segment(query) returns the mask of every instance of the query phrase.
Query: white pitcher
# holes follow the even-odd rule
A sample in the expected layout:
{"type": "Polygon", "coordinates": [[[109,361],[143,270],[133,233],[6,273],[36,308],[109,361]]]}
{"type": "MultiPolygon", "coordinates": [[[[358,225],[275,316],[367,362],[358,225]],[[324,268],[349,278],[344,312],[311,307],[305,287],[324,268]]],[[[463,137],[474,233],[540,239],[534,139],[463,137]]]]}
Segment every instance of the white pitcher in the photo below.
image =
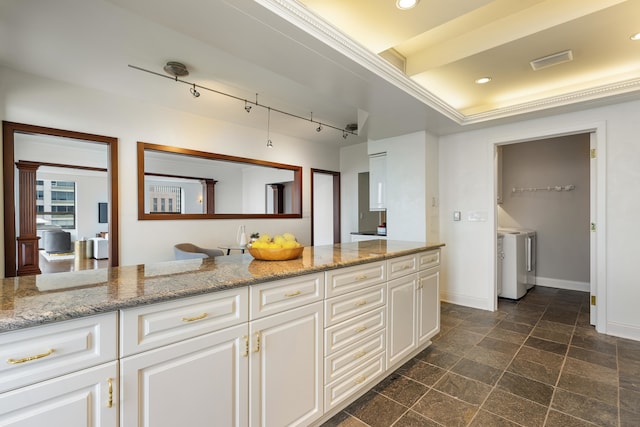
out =
{"type": "Polygon", "coordinates": [[[237,242],[240,247],[244,247],[247,245],[248,241],[246,233],[245,225],[241,225],[238,229],[237,234],[237,242]]]}

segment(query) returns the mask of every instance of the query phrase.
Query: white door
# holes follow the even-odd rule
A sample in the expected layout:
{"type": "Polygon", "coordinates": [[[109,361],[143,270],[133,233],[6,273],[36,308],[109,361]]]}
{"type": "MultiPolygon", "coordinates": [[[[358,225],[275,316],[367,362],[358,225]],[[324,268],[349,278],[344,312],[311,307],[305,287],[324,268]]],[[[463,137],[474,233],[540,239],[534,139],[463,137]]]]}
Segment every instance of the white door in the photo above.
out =
{"type": "Polygon", "coordinates": [[[597,153],[596,149],[597,141],[597,135],[593,131],[590,135],[590,222],[590,294],[591,298],[590,313],[590,324],[595,326],[597,322],[597,313],[596,306],[593,302],[597,294],[597,249],[596,221],[597,203],[596,199],[597,189],[597,153]]]}
{"type": "Polygon", "coordinates": [[[248,426],[248,354],[246,350],[247,324],[237,326],[124,358],[121,362],[122,406],[122,427],[228,426],[248,426]]]}
{"type": "Polygon", "coordinates": [[[388,282],[387,295],[388,324],[387,331],[387,367],[390,367],[401,360],[415,349],[417,345],[416,336],[416,274],[411,274],[388,282]]]}
{"type": "Polygon", "coordinates": [[[417,288],[417,345],[419,346],[426,342],[439,332],[440,316],[439,283],[440,272],[438,268],[423,271],[419,273],[417,288]]]}
{"type": "Polygon", "coordinates": [[[117,375],[117,362],[110,363],[87,369],[8,392],[0,394],[0,425],[6,427],[117,427],[118,416],[117,375]]]}
{"type": "Polygon", "coordinates": [[[306,426],[322,415],[323,407],[323,343],[322,339],[323,323],[323,302],[318,302],[250,322],[251,351],[250,358],[250,391],[251,427],[306,426]]]}

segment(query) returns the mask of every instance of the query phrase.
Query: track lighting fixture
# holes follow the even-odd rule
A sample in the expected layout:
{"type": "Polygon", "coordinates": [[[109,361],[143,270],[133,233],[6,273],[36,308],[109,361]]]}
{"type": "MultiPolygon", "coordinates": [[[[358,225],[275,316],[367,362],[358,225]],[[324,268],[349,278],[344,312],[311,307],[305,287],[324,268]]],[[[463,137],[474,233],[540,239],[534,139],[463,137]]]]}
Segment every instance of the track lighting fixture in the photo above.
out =
{"type": "Polygon", "coordinates": [[[268,112],[267,131],[267,140],[266,147],[269,148],[273,148],[273,144],[271,140],[270,139],[270,115],[271,109],[272,108],[268,107],[268,112]]]}
{"type": "Polygon", "coordinates": [[[193,86],[190,90],[191,94],[196,98],[200,96],[199,90],[198,92],[194,83],[193,86]]]}
{"type": "MultiPolygon", "coordinates": [[[[179,77],[189,76],[189,71],[185,65],[176,61],[169,61],[163,68],[167,75],[132,65],[127,65],[131,68],[161,77],[170,79],[177,82],[191,85],[190,92],[194,97],[200,97],[200,92],[196,89],[204,90],[245,102],[244,110],[248,113],[251,111],[253,106],[256,106],[268,109],[269,118],[270,120],[270,111],[273,110],[281,114],[294,118],[319,124],[315,131],[320,132],[325,127],[337,130],[343,132],[343,137],[345,140],[348,134],[357,135],[357,125],[348,125],[343,129],[329,124],[323,123],[313,120],[313,112],[310,118],[305,117],[258,103],[258,95],[256,92],[256,101],[254,102],[214,89],[183,80],[179,77]]],[[[272,148],[273,144],[269,137],[269,130],[268,128],[267,147],[272,148]]]]}

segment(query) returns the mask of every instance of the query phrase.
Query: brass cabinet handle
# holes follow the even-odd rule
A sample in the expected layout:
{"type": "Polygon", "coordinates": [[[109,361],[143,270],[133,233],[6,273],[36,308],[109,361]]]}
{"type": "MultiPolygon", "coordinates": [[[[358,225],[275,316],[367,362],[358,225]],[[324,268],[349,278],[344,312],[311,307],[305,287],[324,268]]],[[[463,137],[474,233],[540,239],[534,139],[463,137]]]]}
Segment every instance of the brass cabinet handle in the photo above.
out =
{"type": "Polygon", "coordinates": [[[359,326],[361,327],[357,327],[354,331],[357,333],[359,333],[367,329],[367,326],[359,326]]]}
{"type": "Polygon", "coordinates": [[[366,355],[367,353],[366,351],[362,350],[353,355],[354,358],[360,358],[366,355]]]}
{"type": "Polygon", "coordinates": [[[360,281],[360,280],[364,280],[368,278],[369,277],[365,274],[366,275],[360,275],[355,277],[355,280],[360,281]]]}
{"type": "Polygon", "coordinates": [[[107,406],[108,408],[112,408],[113,406],[113,380],[112,378],[108,378],[107,380],[108,384],[108,399],[107,406]]]}
{"type": "Polygon", "coordinates": [[[198,316],[192,317],[184,317],[183,316],[182,321],[187,322],[191,322],[201,320],[207,317],[209,315],[206,312],[198,316]]]}
{"type": "Polygon", "coordinates": [[[366,382],[366,376],[362,375],[364,376],[361,376],[355,380],[354,379],[354,384],[360,384],[364,382],[365,380],[366,382]]]}
{"type": "Polygon", "coordinates": [[[243,354],[243,357],[248,357],[249,349],[249,339],[247,335],[245,335],[241,338],[243,338],[245,345],[245,350],[243,354]]]}
{"type": "Polygon", "coordinates": [[[44,353],[38,354],[33,356],[29,356],[24,358],[19,359],[15,359],[11,358],[7,359],[7,363],[12,364],[19,364],[39,359],[49,356],[54,352],[54,349],[50,349],[44,353]]]}
{"type": "Polygon", "coordinates": [[[301,292],[300,290],[296,290],[296,291],[284,294],[285,297],[293,297],[301,294],[301,292]]]}
{"type": "Polygon", "coordinates": [[[411,265],[406,264],[402,266],[401,269],[403,270],[408,269],[412,267],[411,265]]]}
{"type": "Polygon", "coordinates": [[[360,301],[355,303],[354,305],[357,306],[362,306],[367,304],[367,301],[366,300],[362,300],[360,301]]]}
{"type": "Polygon", "coordinates": [[[255,353],[259,352],[260,350],[260,344],[261,346],[260,339],[260,332],[256,332],[255,334],[256,338],[256,348],[252,351],[255,353]]]}

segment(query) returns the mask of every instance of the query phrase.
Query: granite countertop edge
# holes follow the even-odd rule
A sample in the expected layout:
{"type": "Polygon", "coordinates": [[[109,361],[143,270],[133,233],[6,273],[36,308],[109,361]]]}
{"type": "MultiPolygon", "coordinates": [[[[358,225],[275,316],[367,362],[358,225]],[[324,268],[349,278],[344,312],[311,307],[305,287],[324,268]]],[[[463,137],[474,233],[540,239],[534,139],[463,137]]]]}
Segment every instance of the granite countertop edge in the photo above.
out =
{"type": "MultiPolygon", "coordinates": [[[[9,332],[31,327],[96,315],[149,304],[159,303],[242,287],[342,268],[365,264],[418,253],[443,247],[443,243],[429,244],[425,243],[414,247],[396,250],[387,253],[369,254],[344,261],[333,261],[300,268],[293,268],[279,272],[271,272],[267,275],[259,275],[252,277],[241,277],[227,278],[221,282],[215,282],[216,276],[209,272],[200,272],[192,273],[202,281],[194,285],[165,291],[157,291],[142,295],[112,300],[106,299],[91,303],[75,301],[60,308],[46,308],[47,303],[42,303],[37,309],[20,311],[8,315],[5,305],[6,292],[0,291],[0,333],[9,332]]],[[[228,264],[236,263],[240,265],[247,260],[247,255],[233,255],[228,257],[222,257],[224,261],[231,260],[228,264]]],[[[113,267],[105,270],[116,272],[127,267],[113,267]]],[[[7,286],[7,282],[18,278],[4,279],[4,286],[7,286]]],[[[171,279],[173,275],[168,274],[165,279],[171,279]]],[[[271,261],[262,261],[271,265],[271,261]]],[[[62,290],[57,296],[67,291],[62,290]]],[[[333,246],[346,246],[338,244],[333,246]]],[[[105,282],[100,285],[105,286],[105,282]]]]}

